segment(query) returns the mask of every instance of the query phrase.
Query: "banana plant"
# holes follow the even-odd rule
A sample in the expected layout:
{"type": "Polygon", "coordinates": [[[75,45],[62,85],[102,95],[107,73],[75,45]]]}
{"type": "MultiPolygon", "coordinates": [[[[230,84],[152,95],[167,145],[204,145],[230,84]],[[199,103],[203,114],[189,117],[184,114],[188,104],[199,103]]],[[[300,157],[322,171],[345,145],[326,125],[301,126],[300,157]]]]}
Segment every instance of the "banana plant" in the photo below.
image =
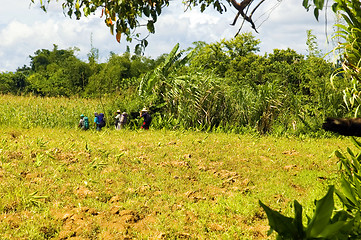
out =
{"type": "Polygon", "coordinates": [[[340,73],[347,77],[350,81],[350,87],[344,90],[344,98],[345,102],[350,108],[355,107],[359,107],[361,103],[361,100],[359,92],[359,87],[361,79],[359,74],[361,70],[361,61],[360,63],[361,55],[361,2],[358,0],[336,0],[332,7],[334,12],[339,13],[345,22],[345,24],[336,24],[335,26],[339,29],[336,33],[334,37],[339,38],[344,40],[334,50],[340,50],[343,54],[342,68],[336,71],[336,74],[340,73]]]}
{"type": "Polygon", "coordinates": [[[138,92],[139,96],[143,96],[144,97],[153,93],[156,93],[158,89],[162,86],[171,86],[171,78],[169,77],[172,72],[177,70],[180,67],[185,65],[193,55],[194,51],[192,51],[183,58],[184,51],[179,51],[179,43],[177,43],[168,55],[164,62],[157,67],[154,71],[149,72],[145,74],[140,83],[138,92]]]}
{"type": "Polygon", "coordinates": [[[353,212],[361,212],[361,151],[361,143],[353,137],[350,138],[354,144],[360,151],[357,155],[349,148],[347,148],[347,155],[337,150],[335,152],[336,157],[340,160],[341,180],[341,190],[336,192],[348,211],[353,212]]]}
{"type": "Polygon", "coordinates": [[[207,75],[204,75],[200,73],[195,73],[185,76],[180,76],[174,79],[173,88],[168,91],[166,98],[168,103],[168,107],[171,112],[180,119],[185,127],[194,127],[199,125],[202,126],[212,127],[219,124],[222,119],[228,119],[227,111],[228,112],[229,105],[225,96],[226,89],[223,89],[220,83],[221,79],[211,74],[207,75]]]}
{"type": "Polygon", "coordinates": [[[353,227],[352,236],[361,236],[361,172],[361,143],[351,136],[351,140],[354,145],[359,151],[357,154],[349,148],[347,148],[347,154],[340,152],[342,151],[336,150],[335,153],[336,157],[340,160],[341,180],[341,185],[340,190],[336,190],[337,195],[341,201],[344,207],[351,216],[355,219],[355,223],[353,227]]]}

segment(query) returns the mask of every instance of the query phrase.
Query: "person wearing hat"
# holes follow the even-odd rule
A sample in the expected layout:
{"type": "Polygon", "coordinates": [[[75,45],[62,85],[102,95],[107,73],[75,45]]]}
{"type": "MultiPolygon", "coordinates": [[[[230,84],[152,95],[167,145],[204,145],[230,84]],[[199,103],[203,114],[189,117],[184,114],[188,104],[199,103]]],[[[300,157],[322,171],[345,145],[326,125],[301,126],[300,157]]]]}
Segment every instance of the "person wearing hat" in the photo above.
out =
{"type": "Polygon", "coordinates": [[[143,129],[148,130],[152,119],[150,114],[149,114],[147,109],[145,108],[143,108],[140,112],[140,117],[143,117],[143,123],[141,127],[143,129]]]}
{"type": "Polygon", "coordinates": [[[121,111],[119,110],[117,110],[115,114],[116,115],[115,118],[115,129],[117,130],[121,129],[120,121],[121,117],[121,111]]]}
{"type": "Polygon", "coordinates": [[[88,117],[84,116],[84,114],[81,114],[80,116],[80,120],[78,126],[80,129],[84,130],[88,130],[89,128],[89,122],[88,117]]]}
{"type": "Polygon", "coordinates": [[[78,123],[78,128],[83,129],[84,129],[84,116],[82,113],[80,116],[79,125],[78,123]]]}
{"type": "Polygon", "coordinates": [[[128,114],[125,112],[123,112],[120,118],[120,129],[123,129],[127,122],[127,120],[128,114]]]}

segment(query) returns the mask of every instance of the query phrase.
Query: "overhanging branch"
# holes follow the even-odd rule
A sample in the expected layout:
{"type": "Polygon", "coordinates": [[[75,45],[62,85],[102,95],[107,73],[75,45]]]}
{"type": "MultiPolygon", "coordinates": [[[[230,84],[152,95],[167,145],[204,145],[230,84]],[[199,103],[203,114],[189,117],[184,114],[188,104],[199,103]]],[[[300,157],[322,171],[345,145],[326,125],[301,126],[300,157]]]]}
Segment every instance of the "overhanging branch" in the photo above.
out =
{"type": "MultiPolygon", "coordinates": [[[[240,15],[241,15],[244,20],[250,23],[252,28],[258,33],[258,32],[254,23],[252,19],[252,17],[254,13],[261,4],[265,2],[265,0],[261,0],[257,5],[252,11],[250,15],[248,17],[247,15],[244,11],[247,6],[247,11],[251,4],[252,4],[253,0],[244,0],[239,3],[235,0],[230,0],[230,1],[234,8],[236,8],[238,11],[237,15],[236,15],[232,24],[230,25],[235,25],[240,15]]],[[[241,29],[243,25],[244,24],[242,24],[241,29]]]]}

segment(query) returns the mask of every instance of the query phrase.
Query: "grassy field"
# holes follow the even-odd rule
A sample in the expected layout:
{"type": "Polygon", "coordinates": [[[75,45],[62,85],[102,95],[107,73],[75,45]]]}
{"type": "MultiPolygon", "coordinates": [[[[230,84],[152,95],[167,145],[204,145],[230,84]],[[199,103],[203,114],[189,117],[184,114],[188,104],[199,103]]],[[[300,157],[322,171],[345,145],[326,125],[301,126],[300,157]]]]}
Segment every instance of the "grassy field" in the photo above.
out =
{"type": "Polygon", "coordinates": [[[74,128],[78,123],[80,114],[85,114],[91,121],[94,112],[104,112],[112,108],[114,113],[117,109],[117,106],[112,106],[112,102],[108,99],[107,104],[107,109],[102,105],[99,99],[63,98],[27,96],[22,96],[0,95],[0,112],[2,113],[0,117],[0,126],[15,126],[23,128],[46,127],[51,127],[74,128]]]}
{"type": "Polygon", "coordinates": [[[61,128],[22,128],[2,125],[0,141],[0,239],[275,239],[274,234],[267,238],[268,221],[264,212],[258,204],[258,200],[288,215],[293,215],[290,205],[296,198],[310,215],[314,200],[325,195],[328,184],[337,184],[337,159],[330,156],[335,149],[343,150],[352,145],[348,139],[307,139],[213,133],[209,134],[201,132],[151,130],[147,131],[118,131],[106,129],[100,132],[61,128]]]}

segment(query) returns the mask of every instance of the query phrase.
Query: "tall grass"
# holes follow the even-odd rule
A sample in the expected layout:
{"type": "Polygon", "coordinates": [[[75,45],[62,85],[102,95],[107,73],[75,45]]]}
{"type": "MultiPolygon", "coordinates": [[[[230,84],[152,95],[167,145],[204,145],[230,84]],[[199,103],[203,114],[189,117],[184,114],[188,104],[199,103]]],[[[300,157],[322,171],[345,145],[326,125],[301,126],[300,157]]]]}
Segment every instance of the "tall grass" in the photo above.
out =
{"type": "Polygon", "coordinates": [[[13,126],[25,128],[32,128],[36,127],[51,128],[55,127],[68,128],[73,128],[77,126],[81,114],[88,116],[91,123],[94,116],[94,112],[104,112],[110,125],[113,123],[114,112],[119,109],[122,111],[132,110],[132,107],[127,99],[117,99],[113,97],[106,98],[106,97],[91,99],[80,98],[74,97],[70,98],[62,97],[46,97],[24,96],[0,95],[0,112],[2,113],[0,116],[0,125],[7,126],[13,126]]]}
{"type": "MultiPolygon", "coordinates": [[[[229,91],[219,85],[217,81],[205,77],[204,83],[202,87],[197,86],[187,80],[179,80],[179,86],[172,89],[168,93],[166,98],[167,104],[159,111],[151,112],[153,118],[151,127],[155,129],[182,130],[191,130],[213,132],[238,133],[272,133],[278,135],[291,134],[324,134],[322,131],[318,133],[320,124],[323,120],[321,116],[302,114],[298,110],[302,108],[299,104],[300,100],[290,99],[280,90],[276,91],[279,86],[272,83],[253,90],[249,87],[241,88],[237,91],[229,91]],[[291,127],[293,122],[297,122],[296,128],[291,127]]],[[[139,116],[139,111],[148,103],[130,93],[122,95],[104,96],[100,98],[89,99],[73,97],[69,98],[63,97],[46,97],[24,96],[0,95],[0,126],[14,126],[24,128],[32,128],[36,127],[49,128],[59,127],[64,128],[76,128],[81,114],[88,116],[92,127],[94,112],[104,112],[107,120],[107,128],[113,128],[115,110],[127,111],[129,115],[129,121],[127,128],[138,129],[142,121],[139,116]]]]}
{"type": "Polygon", "coordinates": [[[77,121],[79,118],[80,114],[84,114],[90,117],[97,109],[101,110],[101,105],[98,101],[94,100],[80,99],[76,98],[70,99],[66,98],[36,97],[32,96],[22,97],[7,95],[0,95],[0,110],[2,113],[0,116],[0,124],[4,126],[15,126],[24,128],[43,127],[73,127],[77,125],[77,121]]]}

